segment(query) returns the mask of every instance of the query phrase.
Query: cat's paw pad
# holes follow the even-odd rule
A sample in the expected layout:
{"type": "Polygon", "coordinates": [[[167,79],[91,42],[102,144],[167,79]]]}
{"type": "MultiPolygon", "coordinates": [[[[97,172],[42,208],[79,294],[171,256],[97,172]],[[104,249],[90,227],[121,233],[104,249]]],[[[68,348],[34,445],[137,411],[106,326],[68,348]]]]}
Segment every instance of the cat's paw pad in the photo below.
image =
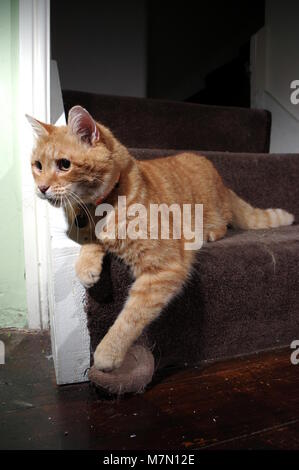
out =
{"type": "Polygon", "coordinates": [[[123,360],[123,358],[118,356],[114,353],[107,351],[99,345],[96,350],[94,354],[94,365],[96,369],[105,372],[109,372],[117,368],[122,364],[123,360]]]}
{"type": "Polygon", "coordinates": [[[84,260],[82,260],[79,258],[75,266],[76,274],[79,280],[83,285],[86,289],[91,287],[99,281],[100,276],[101,272],[101,268],[97,265],[92,265],[92,263],[89,263],[84,260]]]}

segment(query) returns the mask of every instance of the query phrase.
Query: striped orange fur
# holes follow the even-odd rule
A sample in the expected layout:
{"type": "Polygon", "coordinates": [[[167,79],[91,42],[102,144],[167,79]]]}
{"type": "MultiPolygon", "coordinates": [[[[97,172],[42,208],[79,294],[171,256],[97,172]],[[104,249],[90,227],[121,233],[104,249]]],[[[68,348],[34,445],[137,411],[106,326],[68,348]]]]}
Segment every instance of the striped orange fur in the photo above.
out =
{"type": "MultiPolygon", "coordinates": [[[[228,224],[245,229],[260,229],[292,224],[294,217],[281,209],[255,209],[225,186],[220,176],[210,161],[204,157],[189,153],[182,153],[176,156],[146,161],[136,161],[106,127],[94,121],[86,111],[78,106],[70,110],[68,126],[54,127],[29,118],[38,136],[36,146],[32,154],[32,171],[37,186],[48,190],[40,194],[51,203],[64,203],[69,219],[83,205],[94,219],[95,202],[105,196],[105,201],[114,206],[117,214],[117,199],[119,195],[126,196],[128,204],[140,203],[149,209],[151,203],[160,204],[203,204],[203,235],[205,241],[215,241],[225,236],[228,224]]],[[[77,275],[85,286],[89,287],[99,280],[104,254],[109,251],[117,255],[132,269],[135,279],[126,302],[120,314],[97,348],[94,357],[96,367],[101,370],[111,370],[120,366],[128,349],[139,337],[149,323],[157,319],[165,307],[182,288],[190,272],[195,253],[184,249],[185,239],[131,239],[99,240],[89,233],[87,243],[83,245],[76,266],[77,275]]]]}

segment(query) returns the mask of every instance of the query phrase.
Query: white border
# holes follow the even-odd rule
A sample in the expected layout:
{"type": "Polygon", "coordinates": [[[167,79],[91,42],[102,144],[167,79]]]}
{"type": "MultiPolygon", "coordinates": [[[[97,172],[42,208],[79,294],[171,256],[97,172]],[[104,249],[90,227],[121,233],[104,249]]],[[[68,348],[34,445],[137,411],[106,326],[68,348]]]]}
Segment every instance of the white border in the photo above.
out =
{"type": "MultiPolygon", "coordinates": [[[[87,321],[83,306],[85,291],[75,275],[74,265],[81,246],[66,236],[67,224],[62,209],[52,207],[48,205],[49,226],[51,238],[48,249],[51,254],[48,284],[49,304],[52,348],[57,384],[63,384],[87,381],[86,372],[90,365],[90,339],[87,325],[87,321]]],[[[57,64],[51,60],[51,124],[66,125],[65,117],[57,64]]]]}
{"type": "Polygon", "coordinates": [[[86,381],[85,372],[90,363],[90,342],[83,305],[84,290],[76,278],[74,271],[74,265],[80,246],[68,239],[65,233],[66,225],[61,211],[52,208],[36,197],[30,166],[30,156],[33,144],[33,131],[25,117],[26,113],[46,122],[57,123],[54,114],[58,112],[59,124],[65,124],[65,120],[57,67],[55,63],[50,64],[50,0],[19,0],[19,147],[22,177],[22,201],[28,320],[28,326],[32,329],[48,329],[50,320],[51,328],[52,350],[58,384],[86,381]],[[53,114],[51,110],[51,102],[53,106],[53,114]]]}
{"type": "Polygon", "coordinates": [[[30,155],[33,143],[32,129],[25,118],[26,113],[47,122],[50,114],[50,0],[19,0],[19,122],[19,147],[22,178],[23,218],[24,242],[28,319],[28,326],[32,329],[39,329],[48,328],[49,319],[48,308],[48,295],[47,282],[49,275],[49,265],[47,257],[49,242],[49,236],[47,207],[40,202],[35,196],[30,167],[30,155]]]}

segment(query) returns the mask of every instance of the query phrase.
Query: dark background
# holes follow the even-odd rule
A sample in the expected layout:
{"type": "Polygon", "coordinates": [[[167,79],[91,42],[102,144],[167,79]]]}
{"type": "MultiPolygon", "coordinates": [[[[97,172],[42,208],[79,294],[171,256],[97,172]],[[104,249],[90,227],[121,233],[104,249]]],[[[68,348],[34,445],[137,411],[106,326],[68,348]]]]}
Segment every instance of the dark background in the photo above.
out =
{"type": "Polygon", "coordinates": [[[51,0],[51,11],[52,59],[57,60],[62,88],[97,93],[169,99],[222,105],[250,107],[250,37],[264,25],[265,1],[196,1],[188,0],[184,2],[149,0],[112,0],[108,2],[92,0],[81,2],[64,2],[60,0],[51,0]]]}

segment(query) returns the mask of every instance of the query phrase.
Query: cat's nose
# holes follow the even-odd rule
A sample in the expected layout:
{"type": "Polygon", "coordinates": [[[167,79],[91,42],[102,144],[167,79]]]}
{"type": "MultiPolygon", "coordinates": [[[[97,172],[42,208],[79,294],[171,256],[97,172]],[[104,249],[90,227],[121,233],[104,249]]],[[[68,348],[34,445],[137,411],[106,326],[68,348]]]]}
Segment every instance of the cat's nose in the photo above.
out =
{"type": "Polygon", "coordinates": [[[49,186],[41,185],[42,186],[38,186],[39,190],[44,194],[46,193],[49,188],[49,186]]]}

